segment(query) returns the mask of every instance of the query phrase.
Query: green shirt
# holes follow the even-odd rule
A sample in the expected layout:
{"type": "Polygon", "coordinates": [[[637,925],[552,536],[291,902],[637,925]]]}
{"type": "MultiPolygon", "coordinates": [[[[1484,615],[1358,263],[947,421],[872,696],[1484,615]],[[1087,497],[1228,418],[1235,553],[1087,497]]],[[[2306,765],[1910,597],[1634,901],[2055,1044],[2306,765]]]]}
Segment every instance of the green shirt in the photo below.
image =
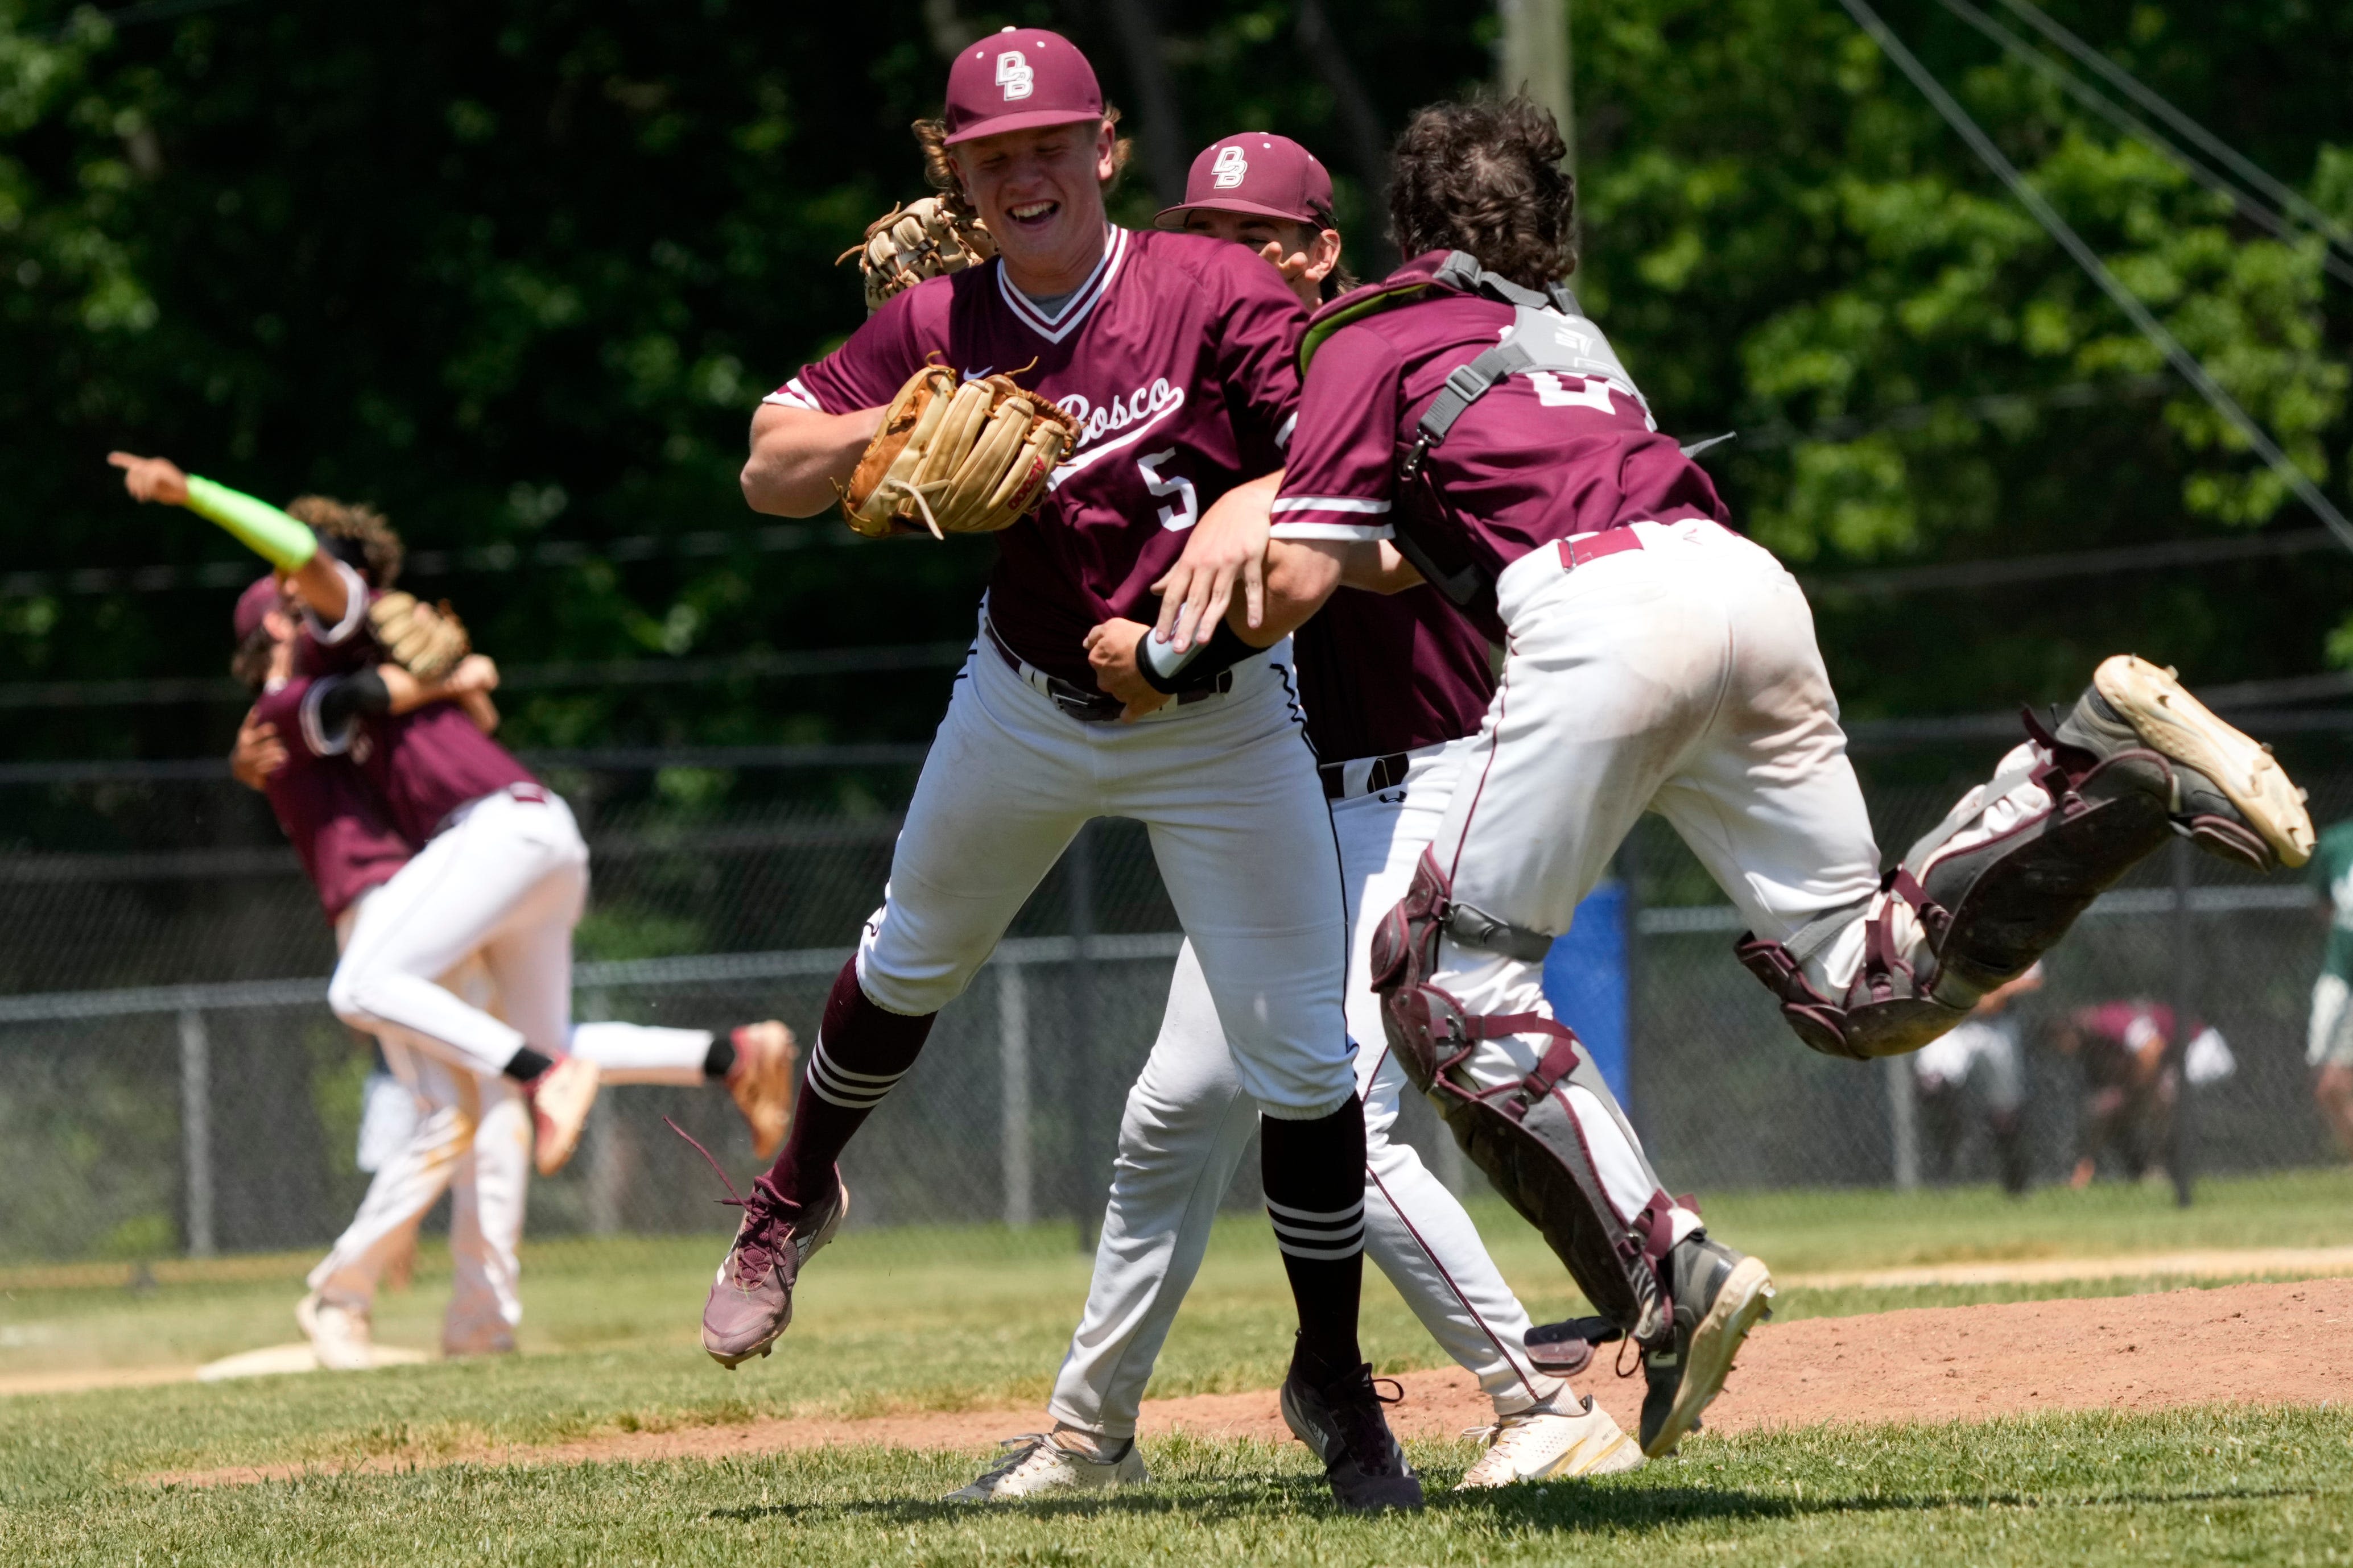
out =
{"type": "Polygon", "coordinates": [[[2353,819],[2333,825],[2321,833],[2308,872],[2320,896],[2332,906],[2331,922],[2324,963],[2324,971],[2353,983],[2353,819]]]}

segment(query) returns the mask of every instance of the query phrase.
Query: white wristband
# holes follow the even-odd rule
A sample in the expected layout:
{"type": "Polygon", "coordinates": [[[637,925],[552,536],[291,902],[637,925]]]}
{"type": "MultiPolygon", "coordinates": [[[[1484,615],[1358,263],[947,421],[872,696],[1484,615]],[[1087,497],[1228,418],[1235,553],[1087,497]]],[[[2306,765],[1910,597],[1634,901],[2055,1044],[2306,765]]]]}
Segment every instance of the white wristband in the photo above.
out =
{"type": "Polygon", "coordinates": [[[1203,651],[1207,639],[1197,640],[1188,650],[1181,654],[1176,651],[1173,640],[1162,640],[1155,627],[1145,633],[1139,654],[1141,659],[1162,681],[1172,680],[1203,651]]]}

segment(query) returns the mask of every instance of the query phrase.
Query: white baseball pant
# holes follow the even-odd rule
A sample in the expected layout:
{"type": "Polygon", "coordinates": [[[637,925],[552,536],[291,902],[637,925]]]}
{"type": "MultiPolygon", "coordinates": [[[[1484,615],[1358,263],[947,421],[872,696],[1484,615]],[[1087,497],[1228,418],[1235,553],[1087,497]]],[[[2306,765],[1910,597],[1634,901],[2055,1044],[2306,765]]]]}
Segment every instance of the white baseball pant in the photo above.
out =
{"type": "Polygon", "coordinates": [[[497,1075],[525,1045],[551,1058],[564,1054],[570,1040],[571,938],[585,906],[589,858],[569,808],[554,794],[532,787],[486,795],[454,813],[449,825],[365,901],[330,985],[330,1004],[340,1018],[364,1031],[406,1030],[419,1048],[462,1070],[497,1075]],[[479,952],[502,1005],[499,1016],[469,1005],[436,981],[479,952]]]}
{"type": "MultiPolygon", "coordinates": [[[[1245,1091],[1190,944],[1179,952],[1160,1033],[1125,1105],[1115,1172],[1085,1309],[1049,1403],[1055,1420],[1117,1441],[1133,1437],[1145,1387],[1176,1312],[1199,1268],[1220,1202],[1244,1158],[1258,1110],[1245,1091]]],[[[1356,795],[1332,804],[1352,931],[1346,1008],[1351,1032],[1362,1044],[1356,1066],[1367,1131],[1366,1252],[1449,1354],[1478,1377],[1499,1414],[1512,1414],[1550,1398],[1563,1384],[1526,1364],[1524,1346],[1530,1318],[1491,1259],[1468,1214],[1409,1145],[1390,1137],[1408,1079],[1385,1046],[1377,997],[1369,987],[1367,910],[1383,911],[1402,896],[1445,807],[1463,747],[1459,743],[1416,756],[1400,788],[1356,795]]]]}
{"type": "MultiPolygon", "coordinates": [[[[1644,810],[1665,816],[1758,935],[1783,941],[1820,913],[1868,900],[1879,885],[1879,857],[1806,602],[1795,580],[1761,547],[1710,522],[1635,523],[1643,545],[1565,569],[1557,550],[1539,549],[1504,569],[1497,600],[1511,637],[1498,689],[1432,845],[1454,901],[1529,931],[1560,935],[1644,810]]],[[[1428,984],[1453,994],[1473,1016],[1545,1012],[1541,962],[1464,948],[1446,936],[1428,984]]],[[[1566,1094],[1614,1208],[1630,1224],[1661,1188],[1629,1126],[1601,1099],[1579,1085],[1566,1094]]],[[[1534,1069],[1549,1040],[1524,1035],[1487,1043],[1465,1065],[1482,1088],[1514,1082],[1534,1069]]],[[[1823,962],[1847,970],[1826,992],[1841,996],[1862,953],[1860,917],[1851,940],[1835,943],[1823,962]]],[[[1671,1233],[1678,1241],[1700,1226],[1696,1214],[1676,1206],[1671,1233]]]]}
{"type": "Polygon", "coordinates": [[[1291,681],[1289,643],[1234,667],[1229,691],[1166,707],[1133,724],[1081,721],[1064,713],[984,637],[966,658],[897,842],[885,904],[868,923],[857,960],[864,994],[885,1011],[913,1016],[934,1013],[964,990],[1027,900],[1088,820],[1104,816],[1145,822],[1156,862],[1229,1037],[1243,1089],[1266,1114],[1293,1121],[1323,1118],[1345,1105],[1356,1089],[1353,1053],[1341,1005],[1347,954],[1345,904],[1331,822],[1291,681]]]}

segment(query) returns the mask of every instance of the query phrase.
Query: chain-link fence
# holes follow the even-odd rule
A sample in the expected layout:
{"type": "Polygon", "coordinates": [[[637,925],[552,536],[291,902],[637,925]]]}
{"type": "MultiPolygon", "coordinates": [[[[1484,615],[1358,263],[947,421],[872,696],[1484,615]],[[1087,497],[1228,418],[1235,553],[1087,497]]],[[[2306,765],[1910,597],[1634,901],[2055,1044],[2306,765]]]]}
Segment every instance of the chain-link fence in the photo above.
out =
{"type": "MultiPolygon", "coordinates": [[[[365,1185],[353,1155],[366,1050],[322,1004],[333,946],[299,869],[256,797],[201,768],[16,767],[0,772],[0,917],[9,933],[0,973],[0,1262],[312,1247],[332,1237],[365,1185]]],[[[591,910],[578,937],[577,1016],[717,1027],[773,1015],[809,1038],[828,984],[879,895],[913,770],[902,752],[867,756],[712,755],[709,766],[575,755],[540,763],[579,812],[595,853],[591,910]]],[[[1100,1206],[1120,1100],[1154,1037],[1178,936],[1140,828],[1103,822],[1068,856],[845,1161],[863,1224],[1077,1222],[1100,1206]]],[[[1925,1165],[1908,1065],[1831,1061],[1800,1048],[1729,951],[1736,922],[1686,851],[1653,819],[1626,849],[1624,1007],[1633,1112],[1670,1184],[1693,1189],[1911,1183],[1925,1165]]],[[[2059,1177],[2073,1161],[2081,1075],[2044,1046],[2052,1021],[2085,1002],[2143,997],[2211,1021],[2227,1039],[2237,1070],[2196,1093],[2187,1145],[2200,1169],[2244,1170],[2316,1163],[2329,1157],[2303,1067],[2306,1001],[2324,929],[2303,881],[2257,879],[2187,853],[2157,857],[2082,922],[2022,1012],[2028,1043],[2026,1138],[2037,1180],[2059,1177]]],[[[579,1158],[532,1197],[533,1234],[670,1231],[726,1226],[701,1163],[661,1123],[672,1116],[741,1170],[751,1164],[740,1124],[720,1092],[627,1087],[604,1096],[579,1158]]],[[[1874,791],[1873,815],[1891,850],[1941,815],[1956,790],[1945,783],[1874,791]]],[[[1451,1182],[1464,1166],[1417,1102],[1405,1131],[1451,1182]]],[[[2315,781],[2315,814],[2325,822],[2353,809],[2353,774],[2315,781]]],[[[1983,1180],[1990,1155],[1971,1144],[1953,1174],[1983,1180]]],[[[1255,1200],[1247,1172],[1232,1201],[1255,1200]]]]}

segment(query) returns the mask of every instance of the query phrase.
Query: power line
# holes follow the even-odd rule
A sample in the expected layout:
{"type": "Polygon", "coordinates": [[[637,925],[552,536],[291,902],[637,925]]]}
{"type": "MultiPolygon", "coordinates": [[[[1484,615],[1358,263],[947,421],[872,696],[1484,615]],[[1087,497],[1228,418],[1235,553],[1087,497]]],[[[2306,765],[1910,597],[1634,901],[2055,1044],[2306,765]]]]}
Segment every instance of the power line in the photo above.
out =
{"type": "Polygon", "coordinates": [[[2342,247],[2353,252],[2353,236],[2327,214],[2249,160],[2028,0],[2002,0],[2003,4],[2059,47],[2216,158],[2342,247]]]}
{"type": "MultiPolygon", "coordinates": [[[[2105,97],[1967,0],[1939,0],[1946,9],[1996,43],[2014,58],[2033,68],[2111,123],[2165,154],[2209,190],[2228,198],[2242,215],[2282,240],[2292,240],[2297,236],[2284,216],[2198,161],[2143,121],[2105,97]]],[[[2324,269],[2345,283],[2353,284],[2353,265],[2324,243],[2321,259],[2324,269]]]]}
{"type": "Polygon", "coordinates": [[[2084,239],[2024,178],[1974,120],[1863,0],[1840,0],[1842,5],[2045,228],[2204,397],[2349,550],[2353,550],[2353,526],[2211,374],[2115,276],[2084,239]]]}

